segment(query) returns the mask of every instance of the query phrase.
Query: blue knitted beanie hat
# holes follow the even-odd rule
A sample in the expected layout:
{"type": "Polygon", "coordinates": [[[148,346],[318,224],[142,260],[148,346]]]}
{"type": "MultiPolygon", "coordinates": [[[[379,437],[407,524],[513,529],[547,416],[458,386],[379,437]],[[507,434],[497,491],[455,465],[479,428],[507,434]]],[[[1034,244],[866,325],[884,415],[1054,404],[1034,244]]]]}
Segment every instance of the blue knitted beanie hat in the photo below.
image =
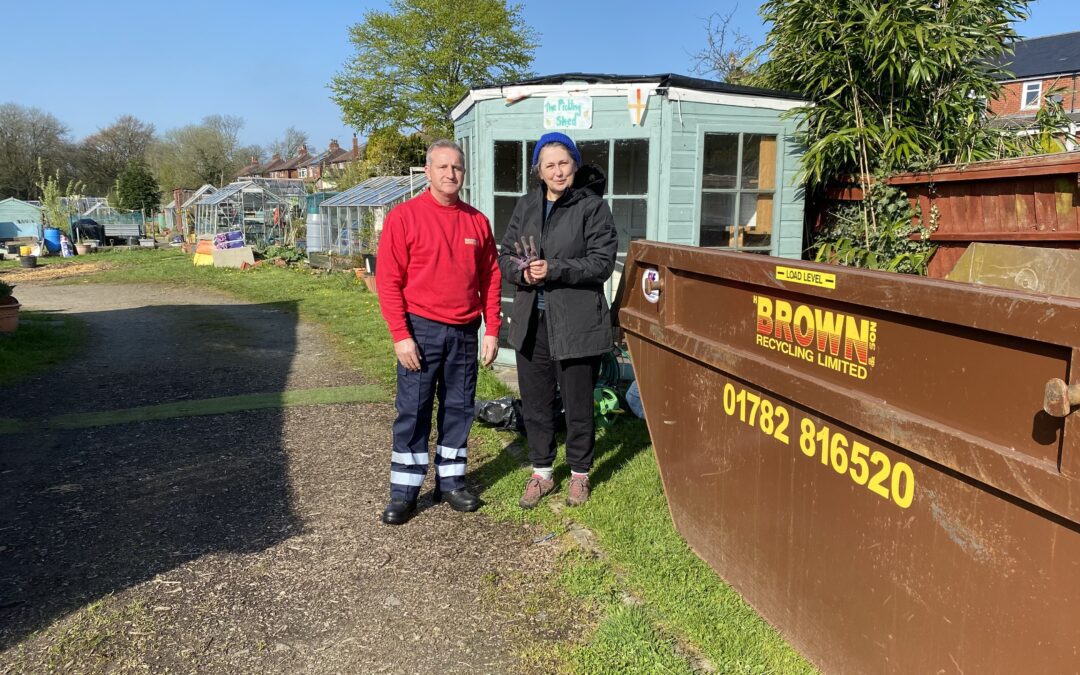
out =
{"type": "Polygon", "coordinates": [[[531,166],[537,166],[541,149],[546,145],[552,143],[559,143],[565,146],[579,168],[582,163],[580,153],[573,140],[563,133],[557,132],[550,132],[545,134],[540,138],[533,151],[531,166]]]}

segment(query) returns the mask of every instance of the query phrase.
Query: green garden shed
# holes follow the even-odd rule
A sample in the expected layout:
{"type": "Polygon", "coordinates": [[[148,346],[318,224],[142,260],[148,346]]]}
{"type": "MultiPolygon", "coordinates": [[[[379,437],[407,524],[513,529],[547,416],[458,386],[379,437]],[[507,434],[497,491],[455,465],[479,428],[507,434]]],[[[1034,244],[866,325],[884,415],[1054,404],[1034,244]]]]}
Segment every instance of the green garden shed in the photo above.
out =
{"type": "MultiPolygon", "coordinates": [[[[608,287],[609,298],[615,294],[629,242],[637,238],[798,258],[802,253],[804,192],[795,180],[802,149],[794,138],[798,121],[784,113],[807,103],[797,95],[669,74],[624,76],[573,73],[471,89],[452,111],[456,139],[465,151],[467,168],[463,197],[491,218],[497,242],[501,239],[518,198],[534,185],[528,166],[536,140],[546,131],[559,130],[570,136],[578,146],[584,163],[595,163],[607,172],[606,195],[620,233],[619,263],[608,287]]],[[[510,288],[504,288],[504,303],[510,302],[510,288]]]]}
{"type": "Polygon", "coordinates": [[[15,198],[8,198],[0,201],[0,241],[34,237],[40,240],[42,236],[43,218],[41,208],[37,206],[15,198]]]}

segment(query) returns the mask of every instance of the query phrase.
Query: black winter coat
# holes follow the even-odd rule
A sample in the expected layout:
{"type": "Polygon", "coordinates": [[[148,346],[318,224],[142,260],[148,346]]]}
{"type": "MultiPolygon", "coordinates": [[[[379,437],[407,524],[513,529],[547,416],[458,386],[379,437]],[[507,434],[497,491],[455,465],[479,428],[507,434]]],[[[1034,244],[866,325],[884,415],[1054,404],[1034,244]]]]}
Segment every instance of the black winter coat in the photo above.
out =
{"type": "Polygon", "coordinates": [[[615,268],[618,238],[611,211],[602,197],[605,177],[599,169],[586,165],[577,172],[574,184],[554,204],[546,223],[544,223],[545,189],[543,185],[522,197],[517,203],[502,241],[499,263],[503,278],[517,286],[509,318],[509,344],[518,351],[525,343],[532,313],[535,309],[537,286],[527,284],[517,266],[514,243],[530,235],[534,237],[541,259],[547,260],[549,268],[548,276],[544,283],[546,322],[552,359],[558,360],[598,355],[612,349],[613,338],[609,307],[603,286],[615,268]]]}

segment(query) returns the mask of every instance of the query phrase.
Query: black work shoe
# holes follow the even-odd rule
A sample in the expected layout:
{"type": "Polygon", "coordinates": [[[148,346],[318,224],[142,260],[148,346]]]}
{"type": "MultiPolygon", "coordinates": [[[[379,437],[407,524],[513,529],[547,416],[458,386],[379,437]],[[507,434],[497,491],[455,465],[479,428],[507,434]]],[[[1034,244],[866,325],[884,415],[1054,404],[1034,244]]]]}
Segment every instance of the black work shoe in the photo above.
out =
{"type": "Polygon", "coordinates": [[[481,503],[479,499],[464,488],[451,491],[443,492],[437,485],[432,496],[435,503],[445,500],[454,510],[461,512],[473,512],[477,510],[481,503]]]}
{"type": "Polygon", "coordinates": [[[403,499],[393,498],[387,505],[382,514],[382,522],[389,525],[398,525],[406,523],[414,513],[416,508],[416,502],[403,499]]]}

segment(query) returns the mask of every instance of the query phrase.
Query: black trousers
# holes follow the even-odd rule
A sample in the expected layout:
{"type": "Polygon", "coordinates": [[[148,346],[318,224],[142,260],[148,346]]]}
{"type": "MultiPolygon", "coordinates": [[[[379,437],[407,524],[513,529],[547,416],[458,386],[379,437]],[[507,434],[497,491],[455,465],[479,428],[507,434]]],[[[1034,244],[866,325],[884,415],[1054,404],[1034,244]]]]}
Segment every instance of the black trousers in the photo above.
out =
{"type": "Polygon", "coordinates": [[[589,472],[593,462],[595,438],[593,393],[601,359],[601,355],[572,359],[556,360],[551,357],[545,316],[545,311],[535,311],[523,348],[517,354],[518,381],[529,449],[529,459],[533,466],[541,468],[552,466],[556,455],[556,421],[560,411],[556,409],[556,386],[561,393],[566,425],[566,461],[575,472],[589,472]]]}

